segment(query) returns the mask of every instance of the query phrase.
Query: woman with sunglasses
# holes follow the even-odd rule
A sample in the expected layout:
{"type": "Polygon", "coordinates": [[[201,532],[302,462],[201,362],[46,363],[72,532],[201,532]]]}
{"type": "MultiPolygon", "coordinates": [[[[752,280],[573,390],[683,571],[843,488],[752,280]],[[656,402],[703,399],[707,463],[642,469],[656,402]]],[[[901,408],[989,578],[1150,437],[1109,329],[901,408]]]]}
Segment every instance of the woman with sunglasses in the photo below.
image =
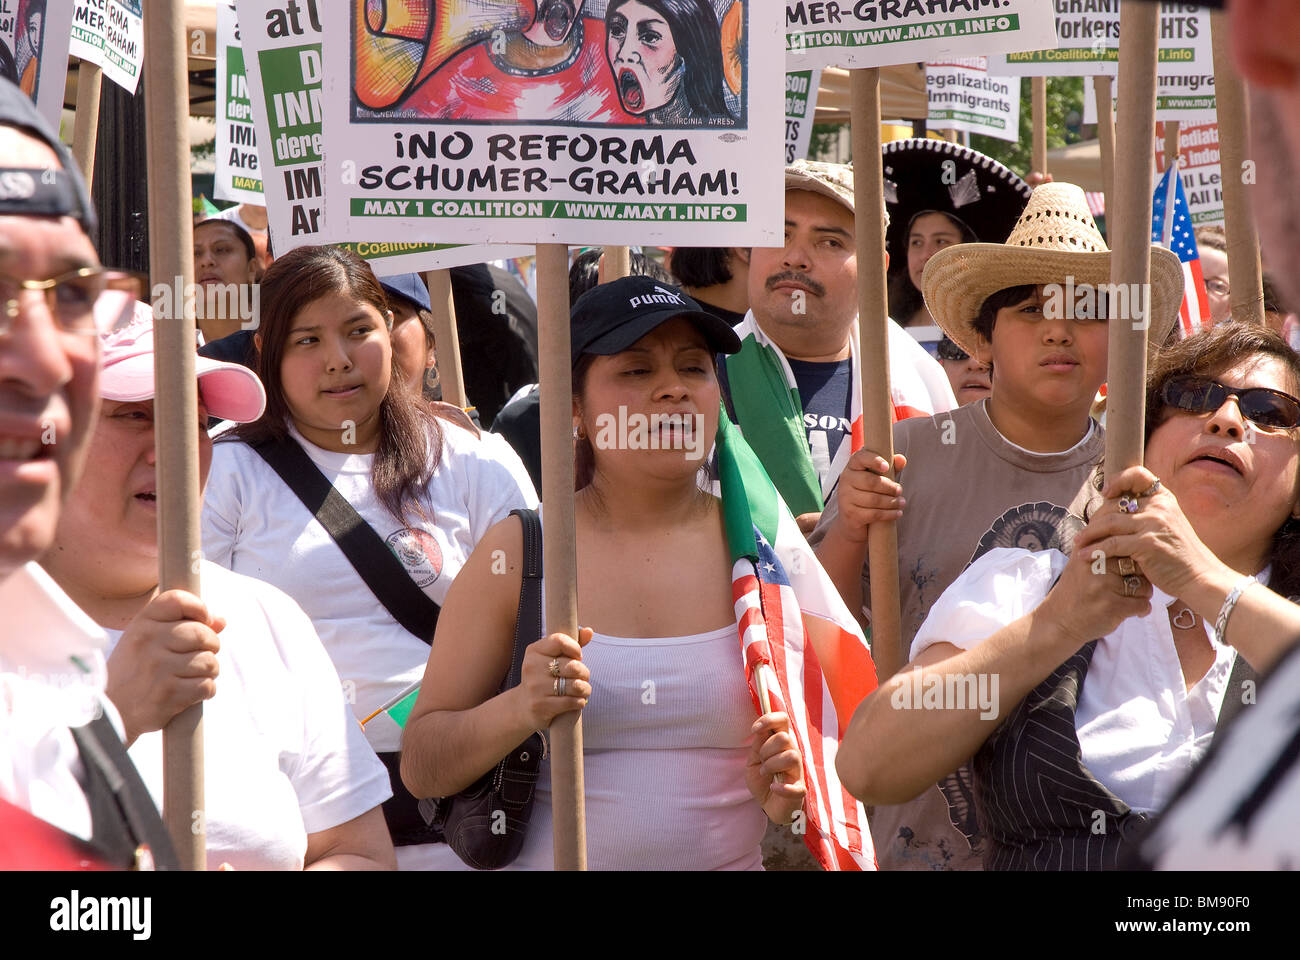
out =
{"type": "Polygon", "coordinates": [[[1179,783],[1204,755],[1220,723],[1254,699],[1254,670],[1264,672],[1300,634],[1300,608],[1285,598],[1300,590],[1300,359],[1276,334],[1255,325],[1225,324],[1170,346],[1153,364],[1147,390],[1145,467],[1130,468],[1100,481],[1102,498],[1068,556],[1060,551],[995,550],[976,561],[937,601],[913,642],[911,663],[858,708],[837,763],[845,786],[866,803],[902,803],[970,760],[977,822],[987,841],[985,869],[1113,869],[1141,822],[1164,807],[1179,783]],[[964,697],[972,677],[992,698],[964,697]]]}
{"type": "Polygon", "coordinates": [[[992,391],[991,378],[991,364],[970,356],[945,334],[938,343],[936,356],[947,375],[955,397],[961,406],[990,396],[992,391]]]}

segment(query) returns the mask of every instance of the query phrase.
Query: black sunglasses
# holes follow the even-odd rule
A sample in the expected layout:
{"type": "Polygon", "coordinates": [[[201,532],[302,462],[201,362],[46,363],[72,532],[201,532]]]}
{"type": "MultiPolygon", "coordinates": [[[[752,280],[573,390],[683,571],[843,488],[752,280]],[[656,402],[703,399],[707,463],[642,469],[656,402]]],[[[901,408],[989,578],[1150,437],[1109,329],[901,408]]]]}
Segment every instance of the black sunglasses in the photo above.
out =
{"type": "Polygon", "coordinates": [[[945,336],[938,341],[936,351],[938,359],[961,362],[969,359],[969,355],[957,346],[955,342],[945,336]]]}
{"type": "Polygon", "coordinates": [[[1300,425],[1300,400],[1280,391],[1266,388],[1233,389],[1210,379],[1189,375],[1172,377],[1163,387],[1161,396],[1164,403],[1180,410],[1201,414],[1216,411],[1231,397],[1236,399],[1242,416],[1259,426],[1273,428],[1293,428],[1300,425]]]}

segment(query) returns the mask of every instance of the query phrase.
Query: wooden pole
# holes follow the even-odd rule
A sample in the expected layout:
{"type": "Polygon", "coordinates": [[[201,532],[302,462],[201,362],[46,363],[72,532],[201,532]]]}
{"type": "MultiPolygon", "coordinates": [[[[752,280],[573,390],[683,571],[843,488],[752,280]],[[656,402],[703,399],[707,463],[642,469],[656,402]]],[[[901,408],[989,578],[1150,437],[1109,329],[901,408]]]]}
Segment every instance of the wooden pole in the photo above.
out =
{"type": "MultiPolygon", "coordinates": [[[[1221,171],[1232,319],[1264,324],[1261,263],[1258,236],[1246,191],[1248,162],[1257,159],[1248,156],[1250,140],[1250,120],[1244,86],[1229,49],[1227,25],[1221,12],[1211,12],[1211,24],[1221,171]]],[[[1270,198],[1258,197],[1261,203],[1276,202],[1270,198]]],[[[1289,263],[1285,269],[1295,269],[1289,263]]],[[[1248,183],[1255,183],[1251,175],[1248,183]]]]}
{"type": "MultiPolygon", "coordinates": [[[[1172,167],[1176,169],[1179,165],[1179,143],[1180,121],[1164,121],[1164,161],[1166,169],[1172,167]]],[[[1175,176],[1180,175],[1175,172],[1175,176]]]]}
{"type": "Polygon", "coordinates": [[[97,65],[82,59],[78,68],[77,100],[74,125],[73,155],[84,176],[88,191],[92,188],[102,85],[102,69],[97,65]]]}
{"type": "MultiPolygon", "coordinates": [[[[879,68],[850,70],[854,177],[856,255],[858,278],[859,352],[864,435],[864,446],[884,458],[890,469],[888,476],[893,479],[892,407],[890,391],[885,242],[883,218],[883,168],[880,140],[879,68]]],[[[870,525],[868,542],[872,650],[881,683],[907,662],[902,642],[898,571],[897,523],[880,521],[870,525]]]]}
{"type": "MultiPolygon", "coordinates": [[[[1127,290],[1150,291],[1150,226],[1152,218],[1152,182],[1157,50],[1157,4],[1121,4],[1119,88],[1124,101],[1118,116],[1116,139],[1117,166],[1115,176],[1116,208],[1111,222],[1111,283],[1127,290]]],[[[1109,476],[1143,462],[1146,355],[1151,306],[1149,294],[1145,293],[1146,311],[1139,323],[1134,312],[1110,319],[1105,462],[1109,476]]]]}
{"type": "Polygon", "coordinates": [[[604,250],[605,261],[604,266],[604,282],[609,282],[631,275],[630,247],[625,246],[607,246],[604,250]]]}
{"type": "Polygon", "coordinates": [[[1047,174],[1046,99],[1046,77],[1032,77],[1031,82],[1032,146],[1032,168],[1042,174],[1047,174]]]}
{"type": "Polygon", "coordinates": [[[456,316],[449,269],[426,271],[425,281],[429,291],[434,324],[437,365],[443,400],[465,409],[470,406],[464,387],[456,316]]]}
{"type": "MultiPolygon", "coordinates": [[[[147,141],[152,280],[155,285],[155,412],[160,590],[180,589],[199,595],[200,532],[197,381],[195,375],[195,323],[193,299],[175,294],[193,289],[193,250],[188,135],[188,73],[182,0],[150,0],[144,18],[147,121],[147,141]],[[157,297],[167,288],[172,310],[157,297]]],[[[184,869],[205,869],[202,704],[198,702],[177,715],[163,729],[164,818],[184,869]]]]}
{"type": "MultiPolygon", "coordinates": [[[[549,492],[543,522],[546,617],[547,629],[577,638],[576,579],[576,540],[574,516],[574,461],[567,249],[563,244],[538,244],[537,249],[542,487],[549,492]]],[[[580,711],[561,713],[550,726],[550,762],[555,870],[586,870],[585,815],[580,711]]]]}
{"type": "Polygon", "coordinates": [[[1107,227],[1106,231],[1109,236],[1114,201],[1115,132],[1113,106],[1112,78],[1108,76],[1095,76],[1094,81],[1094,93],[1096,100],[1098,119],[1098,132],[1107,227]]]}

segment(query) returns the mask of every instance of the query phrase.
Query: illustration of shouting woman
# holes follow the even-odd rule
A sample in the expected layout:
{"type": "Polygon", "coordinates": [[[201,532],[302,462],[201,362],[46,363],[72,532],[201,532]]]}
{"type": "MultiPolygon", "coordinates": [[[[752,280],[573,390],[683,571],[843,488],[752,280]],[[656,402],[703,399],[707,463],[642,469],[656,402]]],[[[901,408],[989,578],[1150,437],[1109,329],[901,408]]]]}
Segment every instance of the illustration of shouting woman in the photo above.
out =
{"type": "Polygon", "coordinates": [[[610,0],[606,15],[606,56],[622,106],[627,112],[644,118],[648,123],[668,125],[734,124],[723,95],[724,72],[720,26],[711,0],[610,0]]]}

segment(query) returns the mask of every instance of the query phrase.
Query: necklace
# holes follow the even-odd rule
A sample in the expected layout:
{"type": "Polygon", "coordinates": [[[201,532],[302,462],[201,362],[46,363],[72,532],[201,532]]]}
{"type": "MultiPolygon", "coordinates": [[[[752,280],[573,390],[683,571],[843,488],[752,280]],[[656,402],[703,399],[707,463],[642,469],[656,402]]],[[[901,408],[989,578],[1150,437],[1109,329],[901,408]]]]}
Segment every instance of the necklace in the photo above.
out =
{"type": "Polygon", "coordinates": [[[1183,606],[1173,616],[1172,621],[1175,627],[1186,630],[1194,628],[1197,625],[1198,619],[1197,615],[1187,606],[1183,606]]]}

